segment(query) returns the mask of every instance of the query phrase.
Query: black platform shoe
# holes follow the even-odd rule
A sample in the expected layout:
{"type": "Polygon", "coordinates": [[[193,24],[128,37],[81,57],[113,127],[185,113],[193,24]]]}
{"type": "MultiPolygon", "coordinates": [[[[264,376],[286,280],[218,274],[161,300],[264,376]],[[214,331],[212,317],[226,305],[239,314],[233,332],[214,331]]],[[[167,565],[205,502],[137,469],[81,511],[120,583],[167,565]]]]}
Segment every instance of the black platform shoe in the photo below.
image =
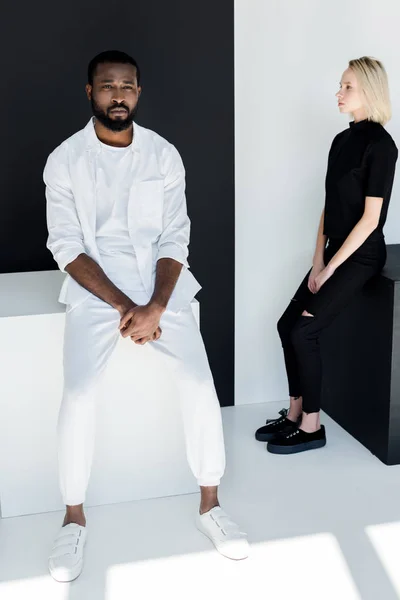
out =
{"type": "Polygon", "coordinates": [[[295,431],[284,436],[278,436],[267,444],[267,450],[272,453],[277,454],[292,454],[315,449],[320,448],[326,445],[326,439],[325,428],[322,424],[321,427],[318,431],[311,433],[307,433],[301,430],[296,427],[295,431]]]}
{"type": "Polygon", "coordinates": [[[256,431],[255,436],[256,440],[263,442],[268,442],[273,439],[278,435],[284,435],[289,434],[296,430],[300,422],[301,418],[296,422],[287,419],[288,409],[282,409],[279,413],[280,417],[277,419],[270,419],[266,421],[266,425],[260,428],[256,431]]]}

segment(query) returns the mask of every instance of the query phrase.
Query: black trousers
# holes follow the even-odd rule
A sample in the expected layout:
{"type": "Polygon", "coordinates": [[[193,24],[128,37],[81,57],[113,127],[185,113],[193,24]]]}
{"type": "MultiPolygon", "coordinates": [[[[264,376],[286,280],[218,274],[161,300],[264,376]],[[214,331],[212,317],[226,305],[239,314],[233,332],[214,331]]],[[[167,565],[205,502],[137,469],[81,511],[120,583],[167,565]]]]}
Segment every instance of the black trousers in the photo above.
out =
{"type": "MultiPolygon", "coordinates": [[[[278,323],[278,330],[282,343],[289,386],[289,396],[303,396],[303,410],[307,413],[319,412],[321,403],[322,373],[322,364],[320,348],[320,335],[330,325],[343,309],[371,278],[377,275],[382,269],[386,260],[386,245],[382,240],[362,247],[338,268],[333,275],[315,295],[308,288],[308,273],[278,323]],[[303,311],[310,313],[313,317],[302,316],[303,311]]],[[[342,245],[343,240],[330,240],[324,256],[325,266],[342,245]]]]}

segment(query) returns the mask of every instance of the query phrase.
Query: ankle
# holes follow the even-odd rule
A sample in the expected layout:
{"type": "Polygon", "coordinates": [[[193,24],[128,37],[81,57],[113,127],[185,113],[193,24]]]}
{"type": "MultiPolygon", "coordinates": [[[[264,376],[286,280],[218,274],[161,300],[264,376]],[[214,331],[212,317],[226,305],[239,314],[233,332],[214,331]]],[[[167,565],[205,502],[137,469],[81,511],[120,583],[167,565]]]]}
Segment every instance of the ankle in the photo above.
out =
{"type": "Polygon", "coordinates": [[[211,509],[219,506],[218,495],[218,486],[201,486],[200,489],[201,494],[200,507],[200,515],[211,510],[211,509]]]}
{"type": "Polygon", "coordinates": [[[290,409],[286,417],[289,420],[295,423],[297,422],[301,415],[301,411],[294,411],[291,409],[290,409]]]}
{"type": "Polygon", "coordinates": [[[86,526],[86,518],[83,509],[67,509],[64,519],[63,526],[74,523],[84,527],[86,526]]]}
{"type": "Polygon", "coordinates": [[[301,424],[299,428],[303,431],[307,433],[313,433],[317,431],[321,428],[320,421],[320,412],[316,413],[303,413],[301,424]]]}
{"type": "Polygon", "coordinates": [[[200,506],[199,511],[200,515],[201,515],[208,512],[214,508],[219,507],[220,505],[217,499],[216,501],[209,503],[201,503],[200,506]]]}
{"type": "Polygon", "coordinates": [[[294,422],[298,420],[302,413],[302,397],[300,396],[298,397],[290,397],[290,407],[287,416],[288,419],[294,422]]]}
{"type": "Polygon", "coordinates": [[[62,526],[64,527],[67,525],[71,524],[75,524],[79,525],[83,527],[86,527],[86,521],[85,517],[79,517],[65,516],[65,518],[62,526]]]}

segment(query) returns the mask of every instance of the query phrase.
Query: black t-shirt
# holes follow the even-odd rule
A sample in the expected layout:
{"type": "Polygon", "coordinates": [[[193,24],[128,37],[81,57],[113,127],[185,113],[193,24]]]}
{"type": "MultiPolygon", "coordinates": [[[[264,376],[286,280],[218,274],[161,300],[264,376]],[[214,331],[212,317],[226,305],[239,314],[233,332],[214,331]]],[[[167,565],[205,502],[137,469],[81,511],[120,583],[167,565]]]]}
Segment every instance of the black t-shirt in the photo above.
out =
{"type": "Polygon", "coordinates": [[[363,215],[366,196],[383,197],[383,203],[378,227],[367,239],[365,243],[384,239],[382,230],[386,220],[393,183],[398,150],[392,138],[382,125],[372,121],[365,120],[356,123],[351,121],[350,127],[336,136],[333,141],[329,154],[325,186],[326,190],[324,234],[333,239],[337,238],[342,239],[346,238],[363,215]]]}

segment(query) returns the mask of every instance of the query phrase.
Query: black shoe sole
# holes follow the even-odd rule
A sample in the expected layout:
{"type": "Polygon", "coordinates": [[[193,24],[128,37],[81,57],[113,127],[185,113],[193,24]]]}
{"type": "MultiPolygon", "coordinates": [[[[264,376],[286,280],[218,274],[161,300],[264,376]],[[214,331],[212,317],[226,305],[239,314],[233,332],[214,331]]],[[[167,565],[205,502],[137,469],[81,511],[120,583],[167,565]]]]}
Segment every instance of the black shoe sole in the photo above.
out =
{"type": "Polygon", "coordinates": [[[290,446],[285,446],[275,445],[268,442],[267,448],[268,452],[275,454],[285,455],[298,453],[310,450],[312,450],[324,447],[326,444],[326,439],[321,439],[308,442],[305,442],[301,444],[290,446]]]}

